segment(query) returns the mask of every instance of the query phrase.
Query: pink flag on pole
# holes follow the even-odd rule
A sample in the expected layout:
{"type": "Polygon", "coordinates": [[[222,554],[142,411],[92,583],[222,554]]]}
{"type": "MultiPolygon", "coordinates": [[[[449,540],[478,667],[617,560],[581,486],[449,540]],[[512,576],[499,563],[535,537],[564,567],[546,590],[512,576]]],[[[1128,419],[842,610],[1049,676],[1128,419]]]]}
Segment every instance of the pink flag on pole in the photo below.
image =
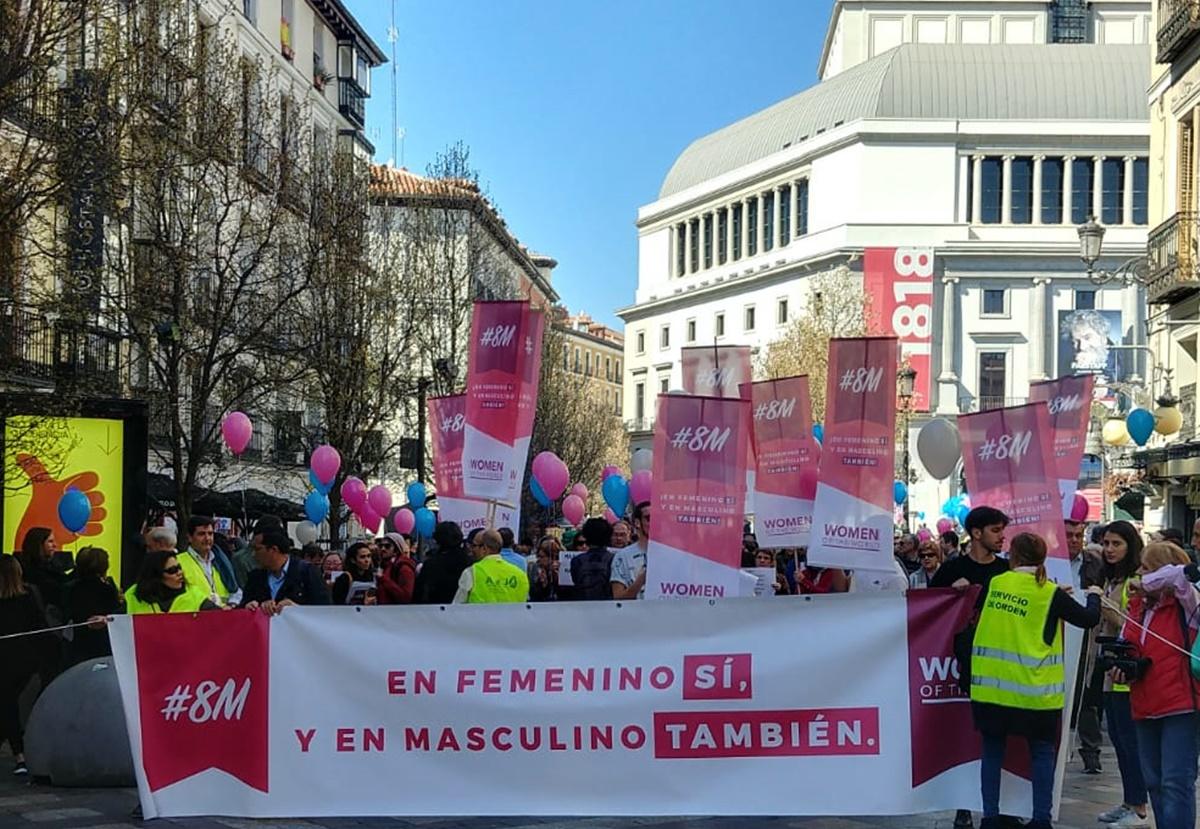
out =
{"type": "Polygon", "coordinates": [[[812,434],[810,393],[807,375],[752,383],[750,393],[756,466],[754,503],[756,533],[761,548],[778,548],[808,545],[812,519],[813,501],[816,489],[819,448],[812,434]]]}
{"type": "Polygon", "coordinates": [[[750,383],[752,378],[750,346],[699,346],[682,348],[680,360],[683,388],[688,394],[706,396],[732,398],[744,397],[742,384],[750,383]]]}
{"type": "Polygon", "coordinates": [[[1030,384],[1030,402],[1047,402],[1053,434],[1056,474],[1064,519],[1070,517],[1089,425],[1094,381],[1093,375],[1076,375],[1030,384]]]}
{"type": "Polygon", "coordinates": [[[466,394],[460,394],[442,397],[432,397],[427,400],[427,411],[431,435],[431,451],[435,482],[439,499],[448,497],[459,498],[463,496],[462,458],[464,438],[466,394]]]}
{"type": "Polygon", "coordinates": [[[837,338],[830,341],[824,434],[808,555],[809,562],[817,566],[881,571],[891,568],[893,556],[893,487],[895,460],[895,411],[898,344],[894,337],[837,338]]]}
{"type": "Polygon", "coordinates": [[[1048,551],[1047,568],[1051,577],[1060,583],[1070,583],[1071,575],[1056,475],[1050,415],[1046,403],[1040,402],[960,416],[958,421],[966,480],[972,506],[991,506],[1004,512],[1009,517],[1008,538],[1021,532],[1034,532],[1046,541],[1048,551]]]}
{"type": "Polygon", "coordinates": [[[750,419],[749,403],[740,399],[668,395],[659,398],[654,440],[652,512],[654,528],[649,542],[646,597],[735,597],[741,593],[740,557],[745,491],[745,465],[750,419]]]}

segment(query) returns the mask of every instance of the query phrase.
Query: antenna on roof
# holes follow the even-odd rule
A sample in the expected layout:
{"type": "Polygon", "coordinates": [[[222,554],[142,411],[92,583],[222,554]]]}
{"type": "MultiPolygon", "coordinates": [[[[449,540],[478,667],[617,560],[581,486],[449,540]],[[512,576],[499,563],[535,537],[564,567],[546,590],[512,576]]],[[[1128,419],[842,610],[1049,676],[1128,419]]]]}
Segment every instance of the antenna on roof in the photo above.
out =
{"type": "MultiPolygon", "coordinates": [[[[399,136],[397,111],[398,101],[397,56],[398,30],[396,24],[396,0],[391,1],[391,22],[387,32],[387,39],[391,46],[391,57],[392,81],[391,85],[392,97],[392,158],[397,158],[397,141],[403,136],[399,136]]],[[[401,167],[403,167],[403,159],[401,155],[401,167]]]]}

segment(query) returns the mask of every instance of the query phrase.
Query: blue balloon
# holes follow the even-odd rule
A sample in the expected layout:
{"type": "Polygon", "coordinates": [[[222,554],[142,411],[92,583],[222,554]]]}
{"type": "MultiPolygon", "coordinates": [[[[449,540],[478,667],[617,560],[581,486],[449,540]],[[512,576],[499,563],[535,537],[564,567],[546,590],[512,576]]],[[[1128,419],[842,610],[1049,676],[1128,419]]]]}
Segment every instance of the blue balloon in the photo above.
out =
{"type": "Polygon", "coordinates": [[[423,483],[418,481],[409,484],[406,491],[409,505],[414,511],[419,509],[424,508],[427,496],[426,489],[423,483]]]}
{"type": "Polygon", "coordinates": [[[956,516],[959,500],[958,496],[952,496],[944,502],[941,508],[941,512],[942,514],[952,518],[956,516]]]}
{"type": "Polygon", "coordinates": [[[425,538],[431,538],[435,527],[436,520],[432,511],[424,507],[422,507],[414,511],[414,531],[417,536],[425,538]]]}
{"type": "Polygon", "coordinates": [[[1135,408],[1126,416],[1126,426],[1129,434],[1138,446],[1144,446],[1153,432],[1155,425],[1155,417],[1153,413],[1143,408],[1135,408]]]}
{"type": "Polygon", "coordinates": [[[960,499],[957,504],[954,516],[960,525],[965,526],[966,519],[971,509],[972,508],[960,499]]]}
{"type": "Polygon", "coordinates": [[[894,502],[898,505],[903,504],[907,498],[908,493],[907,486],[904,482],[898,480],[894,481],[893,490],[893,494],[894,502]]]}
{"type": "Polygon", "coordinates": [[[925,518],[925,513],[924,511],[920,511],[916,513],[918,520],[924,520],[925,518]]]}
{"type": "Polygon", "coordinates": [[[551,502],[539,483],[536,479],[531,477],[529,485],[530,492],[536,502],[543,507],[549,507],[551,502]]]}
{"type": "Polygon", "coordinates": [[[618,517],[624,515],[629,499],[629,488],[628,483],[621,475],[612,475],[602,483],[602,494],[606,503],[618,517]]]}
{"type": "Polygon", "coordinates": [[[58,514],[61,524],[70,532],[77,533],[84,529],[90,519],[92,510],[91,502],[85,494],[75,487],[70,487],[61,497],[57,506],[58,514]]]}
{"type": "Polygon", "coordinates": [[[823,444],[824,435],[822,423],[815,423],[812,429],[814,438],[816,439],[818,443],[823,444]]]}
{"type": "Polygon", "coordinates": [[[330,506],[328,497],[324,494],[318,491],[313,491],[308,493],[304,502],[304,506],[306,517],[315,525],[320,525],[328,515],[330,506]]]}
{"type": "Polygon", "coordinates": [[[308,474],[309,482],[313,489],[322,494],[327,496],[332,487],[333,483],[331,480],[328,484],[320,482],[315,473],[311,468],[308,474]]]}

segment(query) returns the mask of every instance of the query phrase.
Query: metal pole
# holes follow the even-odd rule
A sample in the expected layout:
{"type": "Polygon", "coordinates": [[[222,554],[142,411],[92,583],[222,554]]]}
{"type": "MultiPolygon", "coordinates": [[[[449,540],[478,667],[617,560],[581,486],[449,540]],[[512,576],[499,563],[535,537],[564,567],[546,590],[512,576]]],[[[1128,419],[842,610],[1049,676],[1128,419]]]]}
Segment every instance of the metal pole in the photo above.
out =
{"type": "MultiPolygon", "coordinates": [[[[909,439],[910,423],[908,411],[908,404],[906,400],[905,407],[903,456],[904,484],[907,491],[911,477],[910,472],[909,439]]],[[[911,532],[910,517],[910,499],[906,490],[906,496],[904,502],[904,523],[906,532],[911,532]]]]}
{"type": "Polygon", "coordinates": [[[426,416],[426,394],[431,381],[427,378],[418,378],[418,427],[416,456],[417,472],[418,482],[425,483],[425,446],[426,416]]]}

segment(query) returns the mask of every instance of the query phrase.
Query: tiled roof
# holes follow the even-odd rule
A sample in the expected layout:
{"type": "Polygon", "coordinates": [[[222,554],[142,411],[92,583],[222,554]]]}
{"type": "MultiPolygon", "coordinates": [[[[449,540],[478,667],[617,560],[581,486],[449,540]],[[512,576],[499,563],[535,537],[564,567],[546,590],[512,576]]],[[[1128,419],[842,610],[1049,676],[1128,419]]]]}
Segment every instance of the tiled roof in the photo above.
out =
{"type": "Polygon", "coordinates": [[[432,196],[476,198],[486,202],[475,182],[462,179],[443,179],[421,176],[406,169],[383,165],[370,165],[370,194],[376,197],[432,196]]]}

